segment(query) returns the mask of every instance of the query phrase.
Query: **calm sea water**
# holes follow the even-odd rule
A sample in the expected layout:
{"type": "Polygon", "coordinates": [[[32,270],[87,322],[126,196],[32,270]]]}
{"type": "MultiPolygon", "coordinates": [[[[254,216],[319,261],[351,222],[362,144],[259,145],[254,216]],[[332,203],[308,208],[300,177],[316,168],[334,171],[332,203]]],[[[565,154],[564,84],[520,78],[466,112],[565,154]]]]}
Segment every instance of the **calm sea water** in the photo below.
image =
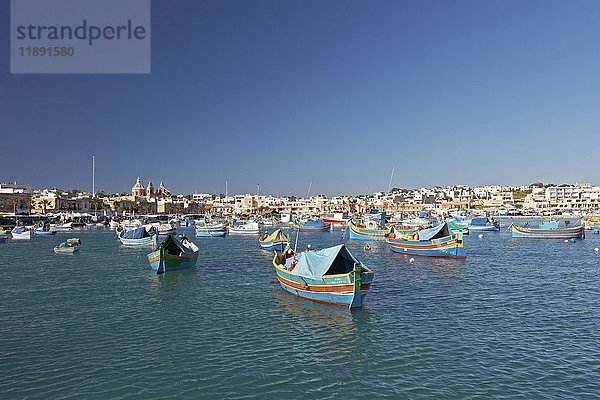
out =
{"type": "MultiPolygon", "coordinates": [[[[362,311],[351,312],[343,308],[317,304],[288,295],[277,284],[270,255],[258,249],[255,237],[232,236],[224,238],[193,239],[202,249],[197,268],[156,277],[150,270],[144,250],[122,248],[111,231],[95,230],[0,244],[0,398],[56,399],[71,398],[102,399],[197,398],[208,399],[279,398],[283,399],[376,398],[575,398],[600,398],[600,254],[593,249],[600,246],[600,236],[591,234],[578,242],[513,240],[508,233],[485,233],[481,240],[476,235],[466,236],[467,261],[436,260],[391,253],[384,243],[373,243],[368,251],[361,243],[349,242],[349,249],[377,274],[362,311]],[[79,255],[54,255],[53,245],[77,235],[84,242],[79,255]]],[[[341,232],[302,233],[299,244],[320,248],[343,242],[341,232]]]]}

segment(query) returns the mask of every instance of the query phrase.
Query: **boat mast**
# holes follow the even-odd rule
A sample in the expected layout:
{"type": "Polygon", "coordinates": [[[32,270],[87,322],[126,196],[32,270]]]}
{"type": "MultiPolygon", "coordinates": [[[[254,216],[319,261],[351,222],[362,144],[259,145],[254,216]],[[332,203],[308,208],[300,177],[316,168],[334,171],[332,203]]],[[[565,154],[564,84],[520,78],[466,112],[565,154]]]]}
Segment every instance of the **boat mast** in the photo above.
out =
{"type": "Polygon", "coordinates": [[[391,189],[392,181],[394,173],[395,167],[393,167],[390,178],[387,192],[389,193],[391,189]]]}
{"type": "Polygon", "coordinates": [[[93,155],[92,172],[93,172],[92,181],[92,189],[93,191],[92,198],[94,209],[94,216],[96,216],[96,207],[94,199],[95,199],[95,155],[93,155]]]}

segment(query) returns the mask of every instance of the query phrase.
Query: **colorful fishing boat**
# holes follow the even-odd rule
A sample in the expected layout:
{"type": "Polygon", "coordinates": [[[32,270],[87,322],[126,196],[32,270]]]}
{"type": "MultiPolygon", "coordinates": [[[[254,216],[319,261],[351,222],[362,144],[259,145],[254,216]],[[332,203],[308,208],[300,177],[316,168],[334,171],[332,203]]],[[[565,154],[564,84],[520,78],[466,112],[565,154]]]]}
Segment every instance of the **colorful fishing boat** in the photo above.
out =
{"type": "Polygon", "coordinates": [[[512,238],[524,238],[547,239],[560,239],[583,238],[585,237],[585,232],[583,224],[571,227],[560,227],[558,221],[552,221],[540,224],[538,228],[533,228],[518,226],[513,223],[511,227],[512,238]]]}
{"type": "Polygon", "coordinates": [[[279,283],[284,290],[299,297],[315,301],[347,306],[352,309],[361,307],[364,299],[372,283],[374,275],[373,271],[361,264],[348,250],[343,244],[318,251],[308,251],[296,254],[289,248],[283,252],[274,252],[273,264],[279,283]]]}
{"type": "Polygon", "coordinates": [[[155,230],[148,231],[144,226],[139,228],[133,229],[127,231],[123,230],[118,233],[118,237],[122,244],[126,246],[134,247],[157,246],[157,234],[155,230]]]}
{"type": "Polygon", "coordinates": [[[471,219],[468,225],[468,229],[471,231],[500,231],[500,226],[499,222],[491,220],[487,217],[480,217],[471,219]]]}
{"type": "Polygon", "coordinates": [[[70,238],[72,239],[67,239],[67,241],[61,243],[55,247],[54,248],[54,252],[57,254],[72,254],[79,251],[80,246],[82,241],[78,238],[70,238]]]}
{"type": "Polygon", "coordinates": [[[284,233],[281,229],[276,229],[273,233],[269,235],[266,233],[258,240],[262,249],[268,251],[277,251],[281,252],[288,246],[290,241],[289,236],[284,233]]]}
{"type": "Polygon", "coordinates": [[[390,233],[390,228],[384,228],[374,220],[354,219],[348,222],[348,230],[350,239],[364,241],[381,241],[386,240],[386,236],[390,233]]]}
{"type": "Polygon", "coordinates": [[[11,235],[13,239],[18,240],[27,240],[31,239],[31,229],[21,226],[17,226],[11,231],[11,235]]]}
{"type": "Polygon", "coordinates": [[[461,233],[461,234],[465,235],[469,234],[469,230],[468,226],[456,221],[456,220],[452,219],[446,221],[451,232],[455,234],[461,233]]]}
{"type": "Polygon", "coordinates": [[[454,234],[445,222],[434,227],[416,231],[411,234],[398,237],[394,234],[390,234],[387,241],[392,251],[409,255],[414,255],[436,257],[457,258],[462,259],[466,258],[462,237],[462,233],[454,234]]]}
{"type": "Polygon", "coordinates": [[[159,274],[194,267],[197,262],[199,252],[199,248],[192,242],[188,240],[185,236],[178,238],[173,235],[168,235],[157,247],[152,253],[148,254],[148,260],[152,269],[159,274]]]}
{"type": "Polygon", "coordinates": [[[310,220],[305,222],[298,225],[298,229],[302,232],[317,231],[326,231],[330,230],[331,224],[327,223],[320,219],[316,219],[318,220],[310,220]]]}

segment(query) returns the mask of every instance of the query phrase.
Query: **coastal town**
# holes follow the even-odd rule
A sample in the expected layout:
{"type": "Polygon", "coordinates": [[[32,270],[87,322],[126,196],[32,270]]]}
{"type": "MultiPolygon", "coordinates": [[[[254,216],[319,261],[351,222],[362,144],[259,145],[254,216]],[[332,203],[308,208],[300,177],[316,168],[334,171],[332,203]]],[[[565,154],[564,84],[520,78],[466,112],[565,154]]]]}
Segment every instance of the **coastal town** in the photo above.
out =
{"type": "Polygon", "coordinates": [[[314,195],[304,198],[258,194],[173,194],[162,181],[156,188],[151,180],[145,186],[138,177],[132,186],[130,193],[119,193],[91,192],[53,188],[35,189],[29,185],[15,182],[0,184],[0,215],[5,216],[40,214],[60,214],[73,217],[98,215],[113,216],[162,214],[252,215],[285,214],[296,215],[319,215],[335,213],[359,214],[375,210],[393,213],[415,214],[424,211],[440,215],[461,211],[480,210],[490,215],[554,215],[561,214],[583,216],[600,211],[600,187],[588,183],[566,184],[553,184],[535,183],[525,186],[512,186],[490,185],[471,187],[464,185],[412,189],[394,188],[389,191],[355,196],[334,196],[314,195]]]}

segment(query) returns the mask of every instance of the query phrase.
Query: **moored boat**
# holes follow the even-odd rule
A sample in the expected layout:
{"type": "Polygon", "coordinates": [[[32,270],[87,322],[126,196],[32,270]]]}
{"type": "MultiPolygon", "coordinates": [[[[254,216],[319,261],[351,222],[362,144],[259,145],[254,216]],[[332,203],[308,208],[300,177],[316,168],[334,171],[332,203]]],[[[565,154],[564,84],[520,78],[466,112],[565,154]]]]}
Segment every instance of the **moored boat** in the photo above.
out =
{"type": "Polygon", "coordinates": [[[390,229],[381,227],[375,220],[371,220],[353,219],[348,222],[348,230],[350,239],[354,240],[367,241],[381,241],[386,240],[386,235],[390,234],[390,229]]]}
{"type": "Polygon", "coordinates": [[[215,230],[208,229],[202,228],[196,228],[195,233],[196,237],[225,237],[227,233],[227,229],[215,230]]]}
{"type": "Polygon", "coordinates": [[[310,220],[300,224],[298,228],[301,232],[318,231],[327,231],[331,228],[331,224],[327,223],[320,219],[316,220],[310,220]]]}
{"type": "Polygon", "coordinates": [[[136,229],[132,229],[128,231],[123,230],[118,233],[118,237],[122,244],[126,246],[137,247],[156,246],[157,242],[157,233],[153,230],[149,232],[145,227],[141,227],[136,229]]]}
{"type": "Polygon", "coordinates": [[[57,254],[72,254],[80,250],[81,240],[78,238],[71,238],[64,242],[63,242],[58,245],[54,247],[54,252],[57,254]]]}
{"type": "Polygon", "coordinates": [[[189,268],[195,266],[197,262],[199,251],[198,247],[184,236],[178,238],[173,235],[168,235],[157,247],[153,252],[149,253],[147,257],[151,267],[157,274],[189,268]]]}
{"type": "Polygon", "coordinates": [[[268,251],[277,251],[281,252],[288,246],[290,241],[289,236],[284,233],[281,229],[277,229],[269,235],[266,233],[258,240],[262,249],[268,251]]]}
{"type": "Polygon", "coordinates": [[[558,221],[553,221],[540,224],[539,228],[532,228],[519,226],[513,223],[511,226],[511,234],[513,238],[524,238],[547,239],[560,239],[583,238],[585,237],[585,232],[583,224],[571,227],[560,227],[558,221]]]}
{"type": "Polygon", "coordinates": [[[499,222],[491,220],[487,217],[481,217],[479,218],[473,218],[469,223],[467,228],[471,231],[500,231],[500,226],[499,222]]]}
{"type": "Polygon", "coordinates": [[[11,231],[11,235],[13,239],[18,240],[27,240],[31,239],[31,229],[21,226],[17,226],[11,231]]]}
{"type": "Polygon", "coordinates": [[[324,223],[328,223],[334,226],[342,226],[347,224],[350,219],[351,218],[343,213],[335,213],[332,215],[326,215],[322,217],[324,223]]]}
{"type": "Polygon", "coordinates": [[[462,233],[454,234],[445,222],[434,227],[413,232],[412,234],[404,235],[398,237],[394,234],[389,235],[387,241],[392,251],[405,254],[435,257],[458,258],[462,259],[466,258],[462,237],[462,233]]]}
{"type": "Polygon", "coordinates": [[[51,236],[56,234],[57,233],[55,230],[51,230],[49,224],[45,223],[39,223],[35,225],[34,232],[33,232],[35,236],[51,236]]]}
{"type": "Polygon", "coordinates": [[[249,222],[244,224],[235,226],[230,226],[227,231],[231,234],[258,234],[259,232],[259,224],[256,222],[249,222]]]}
{"type": "Polygon", "coordinates": [[[344,244],[317,251],[308,251],[296,254],[289,248],[283,252],[274,252],[273,264],[280,284],[284,290],[299,297],[315,301],[347,306],[351,308],[360,308],[371,285],[374,275],[373,271],[361,264],[348,250],[344,244]]]}

